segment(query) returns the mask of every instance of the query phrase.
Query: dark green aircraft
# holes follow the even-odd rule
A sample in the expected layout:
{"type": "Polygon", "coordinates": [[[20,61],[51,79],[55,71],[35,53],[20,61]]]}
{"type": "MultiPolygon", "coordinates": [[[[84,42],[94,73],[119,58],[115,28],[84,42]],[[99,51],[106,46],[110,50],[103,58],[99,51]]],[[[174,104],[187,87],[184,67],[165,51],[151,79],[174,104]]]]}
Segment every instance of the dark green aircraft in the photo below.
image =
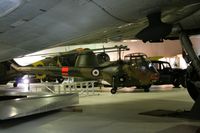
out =
{"type": "MultiPolygon", "coordinates": [[[[128,87],[135,86],[139,87],[144,88],[145,91],[149,91],[149,89],[152,83],[157,80],[159,76],[158,73],[149,60],[148,60],[146,55],[140,53],[136,53],[130,54],[125,56],[124,60],[121,59],[121,51],[127,49],[127,46],[118,46],[119,59],[116,61],[106,61],[99,63],[98,59],[99,59],[93,51],[88,49],[83,51],[79,53],[76,59],[74,66],[70,67],[71,66],[64,66],[60,67],[56,66],[49,66],[27,67],[20,67],[14,64],[11,65],[16,71],[25,73],[30,74],[44,74],[57,76],[68,77],[82,77],[88,79],[96,79],[94,80],[102,79],[106,81],[110,84],[112,85],[111,93],[114,94],[116,93],[118,88],[123,87],[128,87]]],[[[102,54],[101,60],[102,60],[108,56],[102,54]]]]}
{"type": "MultiPolygon", "coordinates": [[[[55,66],[59,67],[66,66],[74,67],[78,54],[88,49],[78,48],[67,52],[53,53],[44,54],[40,54],[40,56],[43,56],[47,58],[29,65],[28,66],[28,67],[32,67],[55,66]]],[[[23,76],[27,74],[27,72],[20,72],[15,70],[11,67],[11,63],[17,64],[16,63],[16,62],[12,60],[8,61],[6,61],[1,63],[0,65],[0,69],[5,71],[1,71],[0,74],[4,76],[1,76],[0,79],[0,84],[5,84],[10,81],[14,81],[13,86],[13,87],[17,87],[18,83],[23,82],[23,76]]],[[[28,75],[30,82],[39,82],[43,81],[54,82],[57,80],[60,83],[62,83],[64,79],[65,78],[61,75],[57,75],[53,73],[50,74],[46,73],[39,73],[35,74],[28,75]]],[[[98,51],[97,56],[99,63],[102,63],[106,61],[109,61],[109,57],[106,53],[105,55],[105,50],[111,50],[115,49],[115,47],[111,47],[109,48],[93,49],[93,51],[98,51]]],[[[39,56],[38,53],[37,55],[33,55],[35,56],[39,56]]],[[[114,51],[110,51],[108,52],[112,52],[114,51]]]]}
{"type": "MultiPolygon", "coordinates": [[[[27,66],[31,67],[29,66],[34,67],[49,66],[55,66],[60,67],[64,66],[73,67],[75,66],[76,60],[79,54],[85,51],[90,50],[87,48],[78,48],[70,51],[64,52],[51,53],[45,54],[39,54],[40,57],[41,56],[47,57],[44,59],[39,61],[29,65],[27,66]]],[[[106,47],[108,48],[91,49],[91,50],[95,52],[96,56],[97,59],[99,64],[101,64],[107,61],[110,61],[110,57],[104,52],[116,52],[116,48],[118,47],[106,47]]],[[[56,81],[56,79],[59,83],[63,83],[61,82],[65,79],[61,76],[55,75],[48,75],[44,73],[40,73],[42,74],[36,74],[35,77],[37,79],[39,79],[43,81],[50,81],[48,82],[56,81]]],[[[37,57],[38,55],[38,54],[36,55],[37,57]]],[[[33,56],[32,54],[31,56],[33,56]]]]}
{"type": "MultiPolygon", "coordinates": [[[[28,55],[24,57],[35,56],[44,56],[45,58],[45,59],[35,62],[27,66],[35,67],[48,66],[55,66],[60,67],[64,66],[73,67],[75,66],[76,60],[79,54],[82,52],[89,50],[88,48],[78,48],[70,51],[64,52],[50,53],[46,54],[28,55]]],[[[110,61],[110,57],[105,53],[110,52],[116,52],[117,50],[117,46],[113,46],[115,47],[108,47],[104,48],[92,49],[91,50],[95,52],[98,63],[101,64],[105,62],[110,61]]],[[[35,74],[30,77],[34,77],[36,80],[45,82],[46,81],[51,82],[55,82],[56,80],[60,83],[64,82],[64,78],[60,75],[51,74],[51,75],[43,73],[39,74],[35,74]]],[[[13,78],[10,79],[12,80],[15,78],[14,87],[16,87],[17,83],[20,82],[21,77],[20,76],[16,77],[16,76],[13,78]]],[[[21,73],[22,76],[27,73],[22,74],[24,72],[21,72],[21,73]]],[[[81,79],[83,80],[88,80],[86,79],[81,79]]],[[[16,73],[16,71],[13,72],[16,73]]],[[[78,78],[79,79],[80,81],[80,78],[78,78]]],[[[7,75],[6,77],[8,77],[7,75]]]]}

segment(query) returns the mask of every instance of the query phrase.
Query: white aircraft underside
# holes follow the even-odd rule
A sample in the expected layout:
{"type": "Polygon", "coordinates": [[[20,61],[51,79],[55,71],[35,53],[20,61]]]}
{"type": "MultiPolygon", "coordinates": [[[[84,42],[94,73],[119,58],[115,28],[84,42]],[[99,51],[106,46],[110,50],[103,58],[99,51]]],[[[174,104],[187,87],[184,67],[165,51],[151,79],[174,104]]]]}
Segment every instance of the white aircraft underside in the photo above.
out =
{"type": "Polygon", "coordinates": [[[196,29],[200,28],[200,0],[120,0],[47,0],[0,0],[0,61],[2,61],[15,57],[26,54],[57,45],[73,45],[97,42],[104,42],[111,40],[133,39],[138,32],[148,25],[148,22],[146,18],[147,15],[157,11],[162,11],[162,21],[172,24],[181,23],[184,29],[196,29]]]}

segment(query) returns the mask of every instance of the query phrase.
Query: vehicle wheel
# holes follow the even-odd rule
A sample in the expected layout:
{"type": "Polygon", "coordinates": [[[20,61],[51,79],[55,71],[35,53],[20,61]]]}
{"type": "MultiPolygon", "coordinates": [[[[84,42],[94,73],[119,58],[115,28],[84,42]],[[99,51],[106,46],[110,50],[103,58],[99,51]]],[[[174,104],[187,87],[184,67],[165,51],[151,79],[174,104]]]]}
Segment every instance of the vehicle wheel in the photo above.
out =
{"type": "Polygon", "coordinates": [[[145,85],[141,87],[144,89],[144,92],[150,92],[150,90],[151,84],[149,85],[145,85]]]}
{"type": "Polygon", "coordinates": [[[112,94],[116,94],[117,90],[116,88],[112,88],[111,91],[112,94]]]}
{"type": "Polygon", "coordinates": [[[173,86],[177,88],[179,87],[181,83],[180,82],[179,78],[175,78],[173,81],[173,86]]]}
{"type": "Polygon", "coordinates": [[[17,87],[18,85],[17,81],[16,83],[15,81],[13,84],[13,87],[17,87]]]}

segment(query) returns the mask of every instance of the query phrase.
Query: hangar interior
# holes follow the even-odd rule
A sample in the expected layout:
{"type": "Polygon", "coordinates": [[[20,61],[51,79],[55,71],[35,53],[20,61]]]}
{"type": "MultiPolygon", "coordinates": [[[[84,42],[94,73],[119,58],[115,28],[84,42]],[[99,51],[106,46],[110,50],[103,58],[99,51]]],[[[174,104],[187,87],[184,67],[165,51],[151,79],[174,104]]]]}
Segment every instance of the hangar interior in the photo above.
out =
{"type": "Polygon", "coordinates": [[[97,133],[107,132],[116,133],[175,133],[179,132],[186,133],[200,133],[200,24],[200,4],[199,0],[157,0],[152,1],[144,0],[123,0],[121,1],[111,0],[0,0],[0,122],[0,133],[84,133],[88,132],[97,133]]]}
{"type": "MultiPolygon", "coordinates": [[[[84,45],[64,46],[60,46],[40,51],[30,54],[28,55],[33,55],[29,57],[25,57],[15,58],[16,62],[23,66],[36,62],[45,58],[46,57],[48,57],[48,53],[53,53],[66,52],[77,48],[81,48],[100,49],[104,47],[110,47],[118,45],[125,45],[127,46],[131,49],[127,51],[124,51],[122,56],[134,52],[138,52],[145,53],[148,57],[162,60],[170,62],[170,63],[173,67],[186,68],[186,64],[181,56],[182,52],[182,50],[181,45],[179,40],[165,40],[164,42],[158,43],[143,43],[142,41],[138,40],[125,40],[118,42],[98,43],[84,45]],[[178,66],[174,66],[175,62],[177,62],[178,66]]],[[[194,49],[196,53],[200,53],[200,48],[198,44],[200,43],[199,38],[200,38],[199,34],[194,36],[190,37],[193,44],[194,49]]],[[[117,60],[118,56],[117,57],[117,52],[113,53],[108,53],[108,56],[109,54],[111,60],[117,60]]]]}
{"type": "MultiPolygon", "coordinates": [[[[24,113],[34,112],[33,110],[24,108],[25,112],[21,112],[18,110],[13,111],[9,109],[5,110],[11,113],[17,113],[13,116],[5,116],[0,119],[15,118],[14,120],[8,120],[2,121],[2,125],[0,128],[5,132],[13,132],[11,131],[20,132],[49,132],[49,130],[52,132],[87,132],[91,131],[98,132],[115,132],[120,133],[126,130],[129,132],[168,133],[168,132],[173,133],[180,131],[190,133],[192,133],[199,130],[199,120],[191,116],[186,112],[190,111],[194,103],[187,93],[186,89],[182,86],[175,87],[171,84],[159,85],[152,85],[149,93],[146,93],[142,90],[135,87],[124,87],[118,90],[118,93],[114,95],[110,93],[111,87],[104,87],[104,85],[98,86],[96,85],[97,81],[93,80],[76,81],[73,77],[65,79],[63,83],[53,82],[45,82],[29,83],[32,81],[27,81],[28,77],[14,89],[13,86],[13,81],[7,83],[7,86],[1,86],[1,92],[8,93],[12,92],[18,95],[25,95],[29,97],[34,97],[34,95],[65,95],[73,93],[79,93],[79,104],[71,105],[70,99],[63,100],[68,107],[63,108],[61,104],[62,109],[57,111],[44,113],[37,115],[22,117],[24,113]]],[[[117,45],[126,45],[131,49],[127,51],[122,51],[122,59],[126,55],[132,53],[145,53],[149,58],[169,62],[173,68],[177,67],[182,69],[186,69],[186,64],[181,55],[182,51],[179,41],[165,41],[164,45],[160,43],[147,44],[137,40],[127,40],[120,42],[114,42],[89,45],[82,45],[81,48],[100,49],[104,47],[113,47],[117,45]],[[176,63],[179,65],[174,65],[176,63]]],[[[14,60],[22,66],[25,66],[52,56],[51,53],[59,53],[68,51],[81,47],[79,46],[62,46],[37,52],[24,57],[17,58],[14,60]]],[[[108,53],[112,62],[118,59],[118,51],[108,53]]],[[[194,46],[198,48],[197,44],[199,43],[199,36],[193,36],[194,46]]],[[[42,105],[34,104],[35,108],[39,108],[42,113],[42,105]]],[[[45,104],[46,108],[50,108],[52,107],[45,104]]],[[[7,104],[13,105],[12,102],[7,104]]],[[[28,104],[30,103],[26,102],[24,103],[28,104]]]]}

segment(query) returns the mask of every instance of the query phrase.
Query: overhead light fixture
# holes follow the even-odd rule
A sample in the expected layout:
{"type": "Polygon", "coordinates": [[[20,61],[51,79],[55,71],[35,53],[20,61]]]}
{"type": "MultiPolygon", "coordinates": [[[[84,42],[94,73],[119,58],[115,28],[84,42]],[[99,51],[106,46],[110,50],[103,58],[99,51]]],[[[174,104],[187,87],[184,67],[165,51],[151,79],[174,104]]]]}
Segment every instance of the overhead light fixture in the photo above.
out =
{"type": "Polygon", "coordinates": [[[0,17],[2,17],[8,14],[20,6],[22,2],[22,0],[0,0],[0,17]]]}

